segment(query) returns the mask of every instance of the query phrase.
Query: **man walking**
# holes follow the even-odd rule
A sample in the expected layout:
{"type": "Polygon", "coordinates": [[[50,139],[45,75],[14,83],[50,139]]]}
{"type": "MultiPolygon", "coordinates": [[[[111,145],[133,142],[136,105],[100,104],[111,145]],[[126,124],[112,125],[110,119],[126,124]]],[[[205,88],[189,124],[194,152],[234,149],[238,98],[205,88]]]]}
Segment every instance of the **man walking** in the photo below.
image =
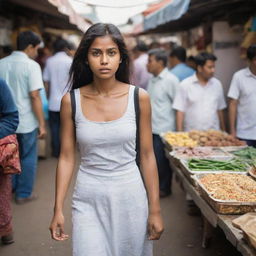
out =
{"type": "Polygon", "coordinates": [[[68,87],[67,87],[69,71],[72,61],[72,59],[66,52],[69,46],[67,41],[63,39],[59,38],[54,42],[53,46],[55,54],[47,59],[45,68],[43,74],[43,78],[45,82],[46,89],[49,99],[49,122],[51,134],[51,138],[52,156],[58,158],[60,151],[60,106],[62,97],[67,91],[68,87]]]}
{"type": "Polygon", "coordinates": [[[17,40],[17,51],[14,51],[11,55],[0,60],[0,77],[5,79],[11,90],[18,109],[20,122],[16,131],[19,144],[19,146],[22,174],[13,176],[13,190],[15,191],[16,201],[19,204],[25,203],[35,199],[35,197],[32,193],[36,175],[37,163],[37,138],[43,138],[46,134],[45,123],[43,113],[41,100],[39,91],[43,88],[42,73],[39,65],[33,59],[37,56],[37,52],[41,41],[38,35],[37,35],[31,31],[26,31],[19,34],[17,40]]]}
{"type": "Polygon", "coordinates": [[[151,100],[152,112],[152,120],[153,142],[154,150],[156,158],[159,175],[160,187],[160,196],[163,197],[170,195],[171,191],[172,171],[169,165],[169,162],[165,155],[164,149],[164,145],[159,135],[164,132],[171,131],[175,131],[175,113],[172,107],[173,102],[179,82],[177,78],[167,70],[167,55],[164,50],[160,49],[153,49],[149,51],[149,55],[147,67],[148,71],[153,74],[153,77],[149,80],[148,91],[151,100]]]}
{"type": "Polygon", "coordinates": [[[229,113],[230,131],[233,136],[246,141],[247,145],[251,146],[256,147],[256,44],[249,46],[247,53],[247,58],[249,64],[247,68],[240,70],[234,74],[228,94],[229,99],[230,97],[229,106],[229,113]]]}

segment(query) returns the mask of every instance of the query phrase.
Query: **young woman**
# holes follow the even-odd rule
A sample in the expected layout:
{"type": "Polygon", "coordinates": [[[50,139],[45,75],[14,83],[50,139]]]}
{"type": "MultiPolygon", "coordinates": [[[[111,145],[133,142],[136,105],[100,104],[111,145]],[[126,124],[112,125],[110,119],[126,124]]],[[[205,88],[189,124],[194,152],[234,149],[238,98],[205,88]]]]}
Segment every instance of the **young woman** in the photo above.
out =
{"type": "Polygon", "coordinates": [[[64,228],[63,204],[75,165],[75,145],[77,140],[80,149],[81,160],[73,196],[72,210],[73,226],[73,256],[148,256],[152,255],[152,240],[159,239],[163,229],[163,224],[160,212],[158,176],[152,145],[151,114],[149,97],[144,90],[139,90],[140,114],[140,159],[141,165],[139,170],[135,162],[136,154],[135,148],[136,134],[136,124],[133,95],[135,87],[129,84],[129,60],[123,39],[119,31],[114,25],[98,23],[90,27],[85,34],[76,53],[71,67],[70,76],[71,85],[75,95],[76,105],[75,121],[73,123],[70,95],[66,94],[62,99],[61,108],[61,121],[62,125],[61,140],[61,151],[57,168],[56,185],[56,193],[54,214],[50,228],[52,238],[59,241],[67,239],[64,228]]]}

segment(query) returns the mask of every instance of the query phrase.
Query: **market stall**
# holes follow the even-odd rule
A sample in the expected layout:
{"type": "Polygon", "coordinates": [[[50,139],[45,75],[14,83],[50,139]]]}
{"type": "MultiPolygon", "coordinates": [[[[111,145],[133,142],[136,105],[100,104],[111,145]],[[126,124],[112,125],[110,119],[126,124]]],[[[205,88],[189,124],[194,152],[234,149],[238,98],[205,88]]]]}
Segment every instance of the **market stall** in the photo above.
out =
{"type": "MultiPolygon", "coordinates": [[[[242,142],[225,133],[217,131],[193,131],[189,133],[170,132],[161,135],[165,146],[165,150],[171,166],[183,188],[192,198],[202,213],[204,224],[202,246],[206,249],[211,238],[214,228],[220,227],[234,247],[245,256],[256,256],[256,249],[250,239],[255,239],[254,234],[246,235],[244,231],[241,231],[235,223],[237,218],[247,213],[256,211],[256,178],[255,174],[256,158],[256,149],[247,146],[242,142]]],[[[254,224],[256,220],[256,213],[252,218],[254,224]]]]}

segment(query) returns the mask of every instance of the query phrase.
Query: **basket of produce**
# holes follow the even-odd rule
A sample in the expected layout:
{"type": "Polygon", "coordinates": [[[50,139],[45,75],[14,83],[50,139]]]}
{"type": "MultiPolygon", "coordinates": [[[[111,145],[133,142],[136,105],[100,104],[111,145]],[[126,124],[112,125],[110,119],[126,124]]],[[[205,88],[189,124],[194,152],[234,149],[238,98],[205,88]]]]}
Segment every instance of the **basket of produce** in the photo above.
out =
{"type": "Polygon", "coordinates": [[[193,176],[198,186],[199,191],[201,195],[211,206],[217,213],[224,214],[244,214],[244,213],[256,211],[256,181],[255,181],[247,175],[234,173],[213,173],[209,174],[200,174],[193,176]]]}
{"type": "Polygon", "coordinates": [[[198,145],[203,146],[225,147],[234,146],[244,146],[245,144],[245,142],[238,139],[224,132],[216,130],[212,130],[202,131],[194,130],[189,132],[189,137],[194,140],[197,141],[198,145]]]}
{"type": "Polygon", "coordinates": [[[228,160],[233,158],[233,155],[227,152],[220,148],[214,147],[180,147],[175,149],[169,154],[178,159],[200,158],[210,158],[228,160]]]}
{"type": "Polygon", "coordinates": [[[189,137],[189,134],[186,132],[168,132],[160,135],[163,141],[163,142],[170,151],[171,151],[176,147],[192,147],[197,146],[197,142],[189,137]]]}

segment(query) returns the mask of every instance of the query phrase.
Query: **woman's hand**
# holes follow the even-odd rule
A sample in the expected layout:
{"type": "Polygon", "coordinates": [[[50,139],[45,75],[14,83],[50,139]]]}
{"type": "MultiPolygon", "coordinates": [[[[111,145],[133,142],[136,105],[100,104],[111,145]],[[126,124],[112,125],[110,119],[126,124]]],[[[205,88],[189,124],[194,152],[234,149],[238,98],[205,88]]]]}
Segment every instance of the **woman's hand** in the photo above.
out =
{"type": "Polygon", "coordinates": [[[159,240],[162,233],[163,233],[164,229],[163,225],[163,221],[160,213],[156,213],[152,214],[149,214],[148,221],[148,239],[151,240],[159,240]]]}
{"type": "Polygon", "coordinates": [[[63,241],[67,239],[68,239],[68,235],[64,233],[64,217],[62,213],[55,213],[52,220],[51,224],[49,228],[51,233],[52,239],[59,241],[63,241]]]}

